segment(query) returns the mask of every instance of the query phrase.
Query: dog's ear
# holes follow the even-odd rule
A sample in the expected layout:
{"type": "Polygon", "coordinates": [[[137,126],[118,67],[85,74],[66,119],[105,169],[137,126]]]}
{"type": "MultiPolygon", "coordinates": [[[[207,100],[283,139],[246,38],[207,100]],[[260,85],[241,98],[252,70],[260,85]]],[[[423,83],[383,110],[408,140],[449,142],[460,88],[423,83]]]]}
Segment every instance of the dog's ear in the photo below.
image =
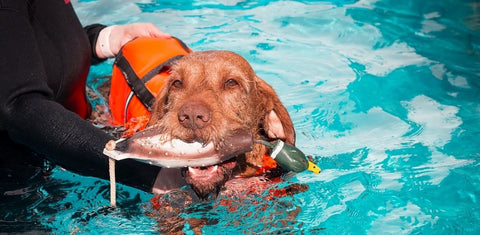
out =
{"type": "Polygon", "coordinates": [[[286,108],[284,107],[273,88],[263,80],[257,76],[256,81],[258,93],[258,107],[261,116],[263,116],[263,128],[268,137],[274,139],[281,139],[287,143],[293,145],[295,144],[295,132],[292,121],[286,108]]]}

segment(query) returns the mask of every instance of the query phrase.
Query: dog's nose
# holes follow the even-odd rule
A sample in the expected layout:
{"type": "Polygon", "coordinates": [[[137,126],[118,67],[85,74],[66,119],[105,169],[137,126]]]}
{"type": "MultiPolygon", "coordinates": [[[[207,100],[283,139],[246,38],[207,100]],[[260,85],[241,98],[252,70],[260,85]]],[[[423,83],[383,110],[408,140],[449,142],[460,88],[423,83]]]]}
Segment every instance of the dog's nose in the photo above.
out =
{"type": "Polygon", "coordinates": [[[193,102],[182,105],[178,112],[178,120],[184,127],[195,130],[196,129],[202,129],[210,123],[211,117],[210,111],[205,105],[198,103],[193,102]]]}

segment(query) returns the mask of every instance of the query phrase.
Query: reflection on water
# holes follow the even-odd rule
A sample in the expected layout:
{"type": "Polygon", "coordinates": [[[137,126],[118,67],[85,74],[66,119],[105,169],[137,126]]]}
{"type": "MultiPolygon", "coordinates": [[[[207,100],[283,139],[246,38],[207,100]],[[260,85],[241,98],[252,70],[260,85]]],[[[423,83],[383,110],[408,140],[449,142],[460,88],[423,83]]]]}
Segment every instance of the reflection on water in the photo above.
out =
{"type": "MultiPolygon", "coordinates": [[[[297,231],[337,233],[478,233],[480,229],[480,188],[479,163],[480,142],[477,137],[480,132],[480,59],[479,4],[475,1],[404,1],[400,3],[389,0],[333,1],[238,1],[234,0],[169,2],[163,1],[108,0],[73,2],[84,24],[100,22],[108,24],[141,21],[153,22],[162,29],[180,38],[196,50],[224,49],[238,52],[251,62],[257,74],[273,86],[290,112],[297,131],[297,144],[305,153],[312,154],[323,170],[321,174],[302,173],[290,176],[282,186],[294,183],[308,183],[309,191],[272,201],[239,201],[235,211],[223,207],[207,210],[202,206],[180,216],[193,217],[199,214],[216,220],[201,229],[206,233],[217,233],[221,231],[253,233],[293,232],[297,231]]],[[[119,210],[108,210],[108,191],[107,182],[75,175],[56,168],[48,180],[36,181],[16,195],[3,195],[2,204],[9,210],[2,210],[1,231],[14,231],[24,226],[26,231],[53,229],[57,232],[86,232],[127,231],[155,233],[160,225],[152,218],[145,215],[152,195],[124,187],[119,190],[119,210]]],[[[112,60],[92,68],[90,79],[101,77],[110,73],[112,60]]],[[[193,233],[187,225],[183,231],[193,233]]]]}

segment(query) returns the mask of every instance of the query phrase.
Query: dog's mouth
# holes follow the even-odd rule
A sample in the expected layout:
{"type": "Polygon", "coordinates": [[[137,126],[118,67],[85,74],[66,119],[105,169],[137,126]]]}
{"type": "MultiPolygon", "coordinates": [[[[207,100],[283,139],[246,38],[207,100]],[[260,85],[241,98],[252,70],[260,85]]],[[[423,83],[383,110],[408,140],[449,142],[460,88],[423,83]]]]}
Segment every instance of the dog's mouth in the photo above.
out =
{"type": "Polygon", "coordinates": [[[189,176],[188,177],[196,182],[200,183],[204,182],[205,183],[217,181],[218,177],[222,175],[223,174],[225,170],[232,170],[236,165],[236,160],[237,159],[233,158],[225,162],[215,165],[208,166],[202,167],[189,167],[185,168],[186,170],[186,176],[189,176]]]}
{"type": "Polygon", "coordinates": [[[253,135],[251,131],[245,130],[234,130],[219,143],[210,142],[206,144],[199,142],[189,142],[179,139],[169,139],[167,135],[157,128],[153,127],[133,135],[130,139],[117,143],[113,150],[104,152],[109,156],[113,157],[118,160],[129,158],[147,162],[154,165],[170,168],[182,168],[187,183],[191,185],[194,190],[200,198],[204,199],[210,195],[216,195],[230,177],[236,165],[237,157],[253,150],[253,135]]]}
{"type": "MultiPolygon", "coordinates": [[[[224,139],[221,143],[215,145],[215,147],[220,154],[228,157],[224,157],[222,161],[217,164],[202,166],[190,166],[182,169],[185,181],[189,184],[198,197],[203,200],[216,197],[227,181],[231,178],[233,171],[237,164],[237,155],[245,153],[245,146],[251,146],[250,141],[252,138],[250,134],[246,135],[243,131],[236,131],[236,133],[229,137],[224,139]]],[[[194,141],[202,142],[201,138],[194,141]]]]}
{"type": "Polygon", "coordinates": [[[184,168],[183,172],[185,180],[192,188],[198,196],[199,198],[204,199],[208,198],[210,196],[216,196],[222,188],[227,180],[229,180],[236,165],[236,157],[235,157],[219,164],[201,167],[190,167],[184,168]]]}

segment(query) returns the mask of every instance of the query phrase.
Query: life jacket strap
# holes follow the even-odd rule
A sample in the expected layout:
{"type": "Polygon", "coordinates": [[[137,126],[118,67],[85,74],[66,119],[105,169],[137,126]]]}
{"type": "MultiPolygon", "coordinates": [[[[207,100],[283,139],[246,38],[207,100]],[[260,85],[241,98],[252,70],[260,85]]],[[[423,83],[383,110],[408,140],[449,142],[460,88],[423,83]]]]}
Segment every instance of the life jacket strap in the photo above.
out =
{"type": "Polygon", "coordinates": [[[175,56],[162,63],[151,70],[143,77],[140,79],[144,82],[142,83],[146,83],[156,75],[163,71],[168,69],[172,66],[174,62],[183,57],[183,55],[179,55],[175,56]]]}
{"type": "Polygon", "coordinates": [[[147,88],[144,83],[137,75],[126,58],[125,58],[120,51],[114,63],[121,71],[127,83],[131,89],[138,98],[150,112],[155,98],[151,92],[147,88]]]}
{"type": "Polygon", "coordinates": [[[139,37],[124,45],[121,49],[114,62],[112,74],[111,93],[109,97],[109,104],[112,111],[112,115],[115,123],[125,125],[131,120],[143,116],[149,116],[153,109],[155,100],[158,93],[165,85],[170,69],[176,61],[192,51],[187,45],[177,38],[157,38],[139,37]]]}
{"type": "MultiPolygon", "coordinates": [[[[146,74],[140,79],[131,66],[127,59],[123,55],[122,50],[120,50],[119,54],[118,54],[114,63],[121,71],[124,76],[127,83],[130,87],[133,92],[142,103],[146,107],[148,111],[152,111],[153,104],[155,100],[155,96],[149,91],[145,84],[156,75],[165,70],[169,68],[174,62],[183,57],[183,55],[178,55],[171,58],[167,60],[155,67],[146,74]]],[[[182,41],[176,38],[174,38],[186,52],[190,52],[190,50],[186,44],[182,41]]],[[[126,104],[125,111],[128,107],[129,101],[126,104]]]]}

